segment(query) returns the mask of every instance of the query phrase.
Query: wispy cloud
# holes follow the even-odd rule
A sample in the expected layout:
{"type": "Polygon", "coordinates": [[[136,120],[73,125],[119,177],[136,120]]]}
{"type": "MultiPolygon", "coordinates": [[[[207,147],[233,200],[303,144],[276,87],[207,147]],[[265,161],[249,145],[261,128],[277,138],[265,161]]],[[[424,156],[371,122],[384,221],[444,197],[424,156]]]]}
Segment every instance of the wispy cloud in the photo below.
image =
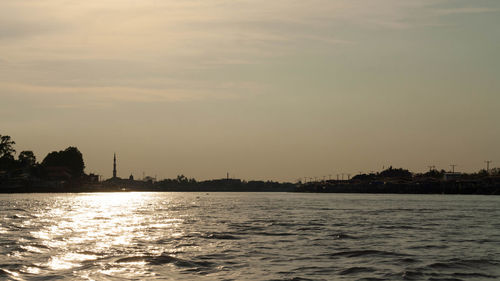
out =
{"type": "Polygon", "coordinates": [[[131,102],[136,103],[152,103],[175,102],[198,101],[208,99],[236,99],[242,96],[231,93],[235,89],[239,89],[246,92],[250,90],[254,93],[258,92],[258,85],[238,83],[229,83],[221,84],[214,88],[207,89],[200,84],[188,89],[159,89],[144,87],[124,87],[120,86],[98,87],[83,87],[53,86],[26,84],[0,83],[0,88],[4,97],[9,97],[27,101],[32,104],[36,104],[42,107],[67,108],[75,108],[91,106],[111,106],[117,103],[131,102]]]}
{"type": "Polygon", "coordinates": [[[475,14],[488,13],[492,13],[499,12],[500,10],[500,9],[496,8],[478,7],[463,7],[461,8],[456,8],[442,9],[436,10],[436,13],[442,15],[466,14],[475,14]]]}
{"type": "Polygon", "coordinates": [[[117,87],[74,87],[52,86],[46,86],[26,84],[22,84],[0,83],[0,86],[5,94],[14,93],[13,95],[20,97],[24,96],[33,99],[41,98],[46,99],[55,106],[59,106],[68,100],[85,101],[95,101],[96,99],[111,102],[122,101],[145,102],[175,101],[186,100],[192,98],[184,94],[177,93],[173,91],[167,91],[143,88],[117,87]],[[63,103],[59,104],[60,100],[63,103]]]}

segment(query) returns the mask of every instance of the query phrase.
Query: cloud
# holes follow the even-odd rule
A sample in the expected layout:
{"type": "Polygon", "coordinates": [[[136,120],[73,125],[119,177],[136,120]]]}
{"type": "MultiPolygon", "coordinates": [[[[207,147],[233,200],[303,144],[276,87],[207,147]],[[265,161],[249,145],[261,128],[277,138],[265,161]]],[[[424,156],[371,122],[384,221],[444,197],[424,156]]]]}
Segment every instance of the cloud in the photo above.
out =
{"type": "Polygon", "coordinates": [[[436,13],[440,15],[446,15],[465,14],[475,14],[488,13],[492,13],[499,12],[500,10],[500,9],[496,8],[478,7],[461,7],[463,8],[458,8],[442,9],[436,10],[436,13]]]}
{"type": "Polygon", "coordinates": [[[39,35],[43,33],[50,32],[55,26],[41,24],[36,22],[12,20],[11,19],[1,18],[0,21],[0,40],[10,39],[14,39],[33,36],[39,35]]]}
{"type": "Polygon", "coordinates": [[[124,100],[145,102],[202,99],[208,96],[230,98],[238,94],[245,95],[257,88],[257,92],[266,85],[258,84],[248,76],[230,77],[234,83],[227,83],[223,76],[233,74],[235,69],[266,63],[270,60],[291,58],[309,50],[317,54],[330,54],[332,50],[353,47],[369,31],[404,29],[420,26],[441,26],[445,24],[434,14],[436,4],[440,4],[439,14],[494,12],[494,8],[457,8],[450,5],[451,1],[443,0],[402,1],[398,0],[309,0],[279,0],[271,1],[257,0],[157,1],[153,0],[109,1],[91,0],[69,4],[63,0],[30,1],[26,0],[3,0],[0,5],[0,53],[9,63],[0,62],[0,87],[13,87],[5,84],[17,85],[17,91],[38,92],[49,95],[53,91],[82,97],[86,95],[106,101],[120,97],[124,100]]]}
{"type": "Polygon", "coordinates": [[[233,89],[239,89],[246,92],[250,91],[255,93],[259,90],[257,85],[239,83],[227,83],[221,84],[216,87],[211,87],[207,90],[201,85],[197,85],[188,89],[159,89],[143,87],[124,87],[120,86],[98,87],[77,87],[53,86],[26,84],[0,83],[3,98],[22,100],[25,105],[34,104],[42,107],[65,108],[76,108],[92,106],[111,106],[122,103],[154,103],[175,102],[198,101],[208,99],[234,99],[241,98],[241,96],[233,94],[233,89]]]}
{"type": "Polygon", "coordinates": [[[8,42],[8,40],[15,40],[30,37],[42,36],[47,33],[58,32],[65,30],[72,25],[68,22],[62,21],[58,17],[54,17],[49,13],[40,12],[40,10],[34,7],[40,5],[35,2],[17,1],[4,0],[0,5],[0,41],[8,42]],[[33,3],[33,6],[28,5],[33,3]]]}
{"type": "Polygon", "coordinates": [[[65,101],[70,100],[86,101],[89,102],[97,100],[112,102],[121,101],[144,102],[177,101],[190,98],[185,95],[173,92],[153,89],[124,87],[73,87],[47,86],[24,84],[18,84],[0,83],[0,86],[5,94],[9,94],[13,96],[24,97],[35,100],[41,98],[59,106],[61,100],[63,105],[65,101]]]}

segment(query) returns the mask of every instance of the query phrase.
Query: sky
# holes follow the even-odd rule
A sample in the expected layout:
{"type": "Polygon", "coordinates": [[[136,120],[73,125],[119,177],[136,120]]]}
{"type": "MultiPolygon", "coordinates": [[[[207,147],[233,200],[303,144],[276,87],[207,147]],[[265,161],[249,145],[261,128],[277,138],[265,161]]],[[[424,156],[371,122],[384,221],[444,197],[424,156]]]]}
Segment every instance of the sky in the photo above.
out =
{"type": "Polygon", "coordinates": [[[300,178],[377,171],[391,165],[422,173],[430,165],[447,170],[456,163],[456,171],[474,172],[485,167],[485,160],[493,160],[492,166],[500,166],[500,1],[496,0],[308,0],[202,0],[1,0],[0,5],[0,134],[12,136],[17,152],[32,149],[40,162],[49,152],[75,145],[83,154],[87,172],[111,178],[113,153],[118,155],[118,176],[140,178],[143,174],[170,179],[180,174],[199,179],[223,178],[228,171],[233,178],[287,181],[294,181],[300,178]]]}

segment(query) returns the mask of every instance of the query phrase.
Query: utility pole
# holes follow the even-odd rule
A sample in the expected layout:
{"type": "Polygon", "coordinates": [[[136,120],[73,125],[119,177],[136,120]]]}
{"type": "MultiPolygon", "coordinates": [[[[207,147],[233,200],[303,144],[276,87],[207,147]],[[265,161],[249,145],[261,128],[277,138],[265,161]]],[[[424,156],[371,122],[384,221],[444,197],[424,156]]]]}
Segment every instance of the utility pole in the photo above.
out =
{"type": "Polygon", "coordinates": [[[452,173],[455,173],[455,167],[458,165],[453,164],[449,165],[452,167],[452,173]]]}
{"type": "Polygon", "coordinates": [[[329,175],[329,181],[331,181],[331,179],[332,175],[330,173],[329,175]]]}
{"type": "Polygon", "coordinates": [[[489,175],[489,166],[492,161],[488,160],[484,162],[487,164],[487,170],[486,170],[489,175]]]}

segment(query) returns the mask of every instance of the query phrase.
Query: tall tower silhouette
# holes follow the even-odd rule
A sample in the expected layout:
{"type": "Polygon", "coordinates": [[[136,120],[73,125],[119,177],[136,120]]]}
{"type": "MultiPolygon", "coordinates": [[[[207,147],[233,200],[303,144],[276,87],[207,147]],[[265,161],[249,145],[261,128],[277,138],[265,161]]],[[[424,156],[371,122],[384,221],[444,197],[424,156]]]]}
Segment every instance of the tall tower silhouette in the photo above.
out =
{"type": "Polygon", "coordinates": [[[114,157],[113,168],[113,178],[116,178],[117,177],[116,164],[116,153],[114,153],[114,157]]]}

